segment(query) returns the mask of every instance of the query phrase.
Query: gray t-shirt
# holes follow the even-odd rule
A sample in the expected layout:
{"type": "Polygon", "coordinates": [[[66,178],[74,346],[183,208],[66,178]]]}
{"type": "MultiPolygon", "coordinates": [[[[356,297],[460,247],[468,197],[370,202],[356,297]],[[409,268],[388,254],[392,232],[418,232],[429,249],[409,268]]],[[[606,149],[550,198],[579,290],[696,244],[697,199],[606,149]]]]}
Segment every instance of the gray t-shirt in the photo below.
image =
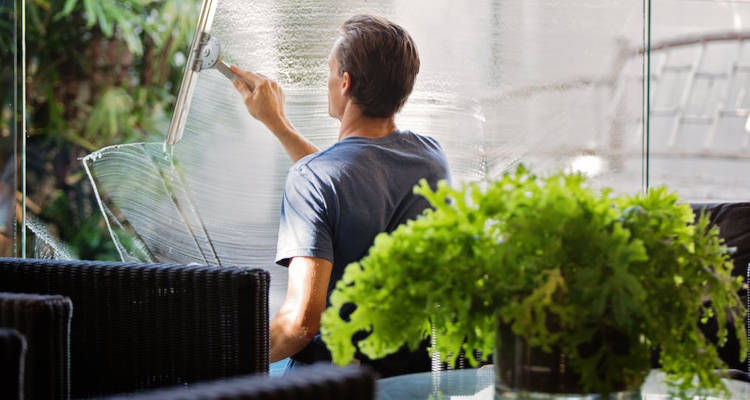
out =
{"type": "Polygon", "coordinates": [[[301,256],[324,258],[332,262],[333,267],[328,290],[329,294],[341,277],[346,266],[364,257],[378,233],[392,231],[400,224],[419,215],[429,204],[424,198],[413,193],[414,186],[423,178],[434,188],[439,180],[450,179],[449,170],[444,153],[435,139],[406,131],[397,131],[385,137],[376,139],[359,137],[345,138],[323,151],[302,158],[290,168],[286,181],[282,204],[276,260],[281,266],[287,266],[292,257],[301,256]]]}
{"type": "MultiPolygon", "coordinates": [[[[426,199],[413,193],[414,186],[424,177],[433,189],[439,180],[451,180],[445,154],[436,140],[407,131],[398,131],[379,139],[356,137],[343,139],[326,150],[302,158],[289,169],[282,202],[276,262],[287,267],[291,258],[301,256],[324,258],[332,262],[333,266],[328,289],[328,297],[347,265],[364,258],[378,233],[392,231],[401,224],[420,215],[429,205],[426,199]]],[[[380,360],[362,360],[384,376],[429,370],[429,360],[426,351],[410,352],[404,350],[380,360]]],[[[291,358],[302,363],[308,363],[331,358],[318,334],[307,347],[291,358]]],[[[352,309],[343,311],[347,315],[352,309]]]]}

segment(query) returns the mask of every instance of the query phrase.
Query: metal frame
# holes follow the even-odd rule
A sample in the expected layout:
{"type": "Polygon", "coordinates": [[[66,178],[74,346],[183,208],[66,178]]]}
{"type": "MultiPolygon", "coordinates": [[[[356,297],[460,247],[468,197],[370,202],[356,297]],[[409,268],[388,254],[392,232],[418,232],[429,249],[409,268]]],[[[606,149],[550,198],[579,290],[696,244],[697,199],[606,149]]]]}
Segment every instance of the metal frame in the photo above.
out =
{"type": "Polygon", "coordinates": [[[191,47],[186,64],[181,85],[179,91],[172,118],[167,139],[166,144],[173,145],[181,139],[187,118],[198,73],[193,69],[196,59],[199,55],[200,43],[204,33],[210,33],[214,17],[217,1],[213,0],[203,0],[191,47]]]}

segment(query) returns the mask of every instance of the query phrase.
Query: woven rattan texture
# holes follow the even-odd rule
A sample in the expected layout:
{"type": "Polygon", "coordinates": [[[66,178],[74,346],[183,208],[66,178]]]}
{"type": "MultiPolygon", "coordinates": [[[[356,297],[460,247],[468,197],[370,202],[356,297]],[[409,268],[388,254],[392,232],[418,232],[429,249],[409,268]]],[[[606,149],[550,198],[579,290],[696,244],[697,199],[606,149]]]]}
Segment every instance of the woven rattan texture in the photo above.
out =
{"type": "Polygon", "coordinates": [[[26,350],[26,342],[24,336],[14,329],[4,328],[0,328],[0,398],[11,400],[23,400],[23,367],[25,362],[26,350]]]}
{"type": "Polygon", "coordinates": [[[246,268],[139,264],[101,262],[5,259],[0,258],[0,291],[28,292],[61,294],[71,298],[75,307],[72,325],[71,381],[72,397],[81,397],[129,392],[183,383],[268,371],[268,299],[269,275],[266,271],[246,268]]]}
{"type": "Polygon", "coordinates": [[[304,400],[337,399],[367,400],[374,399],[375,389],[374,376],[368,369],[356,367],[339,368],[323,363],[302,367],[283,377],[247,376],[196,384],[189,388],[180,387],[143,393],[135,397],[117,396],[109,398],[109,400],[119,399],[146,400],[274,400],[304,400]]]}
{"type": "Polygon", "coordinates": [[[70,381],[68,360],[70,348],[69,333],[71,325],[72,304],[69,298],[63,296],[16,293],[7,293],[0,291],[0,327],[13,328],[24,336],[27,344],[27,351],[24,370],[24,393],[26,399],[67,399],[69,395],[70,381]]]}

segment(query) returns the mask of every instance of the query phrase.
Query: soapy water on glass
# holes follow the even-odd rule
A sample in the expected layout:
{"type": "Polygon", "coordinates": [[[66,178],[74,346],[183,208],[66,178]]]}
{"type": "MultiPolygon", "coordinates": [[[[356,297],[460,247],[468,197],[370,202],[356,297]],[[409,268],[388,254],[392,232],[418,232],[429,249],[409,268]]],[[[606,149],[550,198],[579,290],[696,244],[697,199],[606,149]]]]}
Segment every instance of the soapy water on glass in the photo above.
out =
{"type": "MultiPolygon", "coordinates": [[[[641,189],[642,159],[642,56],[633,56],[620,66],[614,79],[612,71],[618,52],[617,43],[628,43],[634,48],[642,43],[642,3],[623,0],[609,1],[605,7],[599,0],[565,1],[532,0],[524,1],[476,0],[468,8],[464,3],[446,0],[385,1],[326,0],[302,2],[218,0],[210,34],[221,42],[221,58],[244,69],[259,72],[278,81],[285,92],[287,115],[304,136],[323,149],[336,141],[338,123],[327,115],[327,58],[341,22],[358,12],[382,15],[404,26],[416,40],[422,66],[412,95],[397,119],[398,127],[434,137],[442,144],[450,162],[454,183],[492,180],[521,161],[539,172],[575,168],[589,172],[594,184],[631,192],[641,189]]],[[[249,115],[231,82],[214,68],[198,73],[181,140],[172,146],[164,142],[127,144],[104,148],[83,159],[121,257],[128,260],[262,267],[272,272],[270,315],[278,309],[286,288],[286,269],[273,265],[283,184],[291,162],[273,135],[249,115]],[[120,229],[133,232],[138,251],[127,249],[117,236],[120,229]]]]}

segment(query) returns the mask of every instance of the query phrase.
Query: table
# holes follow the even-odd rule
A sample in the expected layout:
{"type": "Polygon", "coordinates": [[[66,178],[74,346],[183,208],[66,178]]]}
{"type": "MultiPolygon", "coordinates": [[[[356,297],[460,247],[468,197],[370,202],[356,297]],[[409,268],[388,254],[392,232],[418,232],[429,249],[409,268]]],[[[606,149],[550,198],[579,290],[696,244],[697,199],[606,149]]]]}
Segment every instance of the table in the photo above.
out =
{"type": "MultiPolygon", "coordinates": [[[[377,380],[377,400],[428,399],[432,395],[442,394],[442,399],[448,400],[471,399],[492,400],[494,393],[494,369],[491,365],[478,369],[454,370],[413,374],[398,376],[377,380]]],[[[664,374],[657,370],[652,370],[642,388],[642,400],[657,400],[668,399],[667,387],[664,381],[664,374]]],[[[730,400],[750,400],[750,384],[744,382],[732,380],[723,380],[732,394],[730,400]]],[[[720,397],[708,397],[708,399],[717,399],[720,397]]],[[[437,396],[433,398],[441,398],[437,396]]]]}

